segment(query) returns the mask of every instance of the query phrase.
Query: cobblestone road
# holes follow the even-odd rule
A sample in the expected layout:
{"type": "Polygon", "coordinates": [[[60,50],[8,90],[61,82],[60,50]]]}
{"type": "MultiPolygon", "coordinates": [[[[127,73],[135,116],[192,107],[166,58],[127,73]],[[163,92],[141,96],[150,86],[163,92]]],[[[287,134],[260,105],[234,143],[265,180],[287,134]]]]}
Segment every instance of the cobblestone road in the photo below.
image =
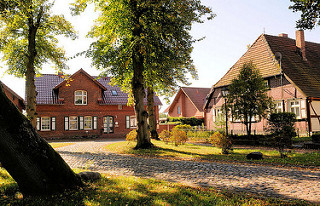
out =
{"type": "Polygon", "coordinates": [[[115,141],[99,140],[94,141],[81,141],[77,142],[73,145],[59,148],[57,150],[71,167],[121,175],[129,175],[145,177],[151,177],[171,181],[184,183],[195,186],[211,186],[220,189],[227,189],[231,191],[249,192],[266,196],[289,198],[295,198],[315,202],[320,204],[320,171],[288,169],[283,168],[259,166],[252,166],[236,164],[229,164],[210,162],[182,161],[178,161],[158,159],[149,159],[111,153],[107,153],[102,150],[103,146],[115,141]]]}

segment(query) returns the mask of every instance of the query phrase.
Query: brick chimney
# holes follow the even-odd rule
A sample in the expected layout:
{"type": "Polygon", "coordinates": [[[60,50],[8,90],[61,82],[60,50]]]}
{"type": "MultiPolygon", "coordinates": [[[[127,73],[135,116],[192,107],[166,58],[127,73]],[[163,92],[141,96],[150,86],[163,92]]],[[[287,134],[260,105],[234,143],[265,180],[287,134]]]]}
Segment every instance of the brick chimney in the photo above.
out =
{"type": "Polygon", "coordinates": [[[281,33],[277,36],[281,37],[288,38],[288,34],[284,33],[281,33]]]}
{"type": "Polygon", "coordinates": [[[301,54],[303,58],[303,60],[307,61],[306,56],[306,51],[305,42],[304,31],[302,30],[297,30],[296,33],[296,45],[300,50],[301,54]]]}

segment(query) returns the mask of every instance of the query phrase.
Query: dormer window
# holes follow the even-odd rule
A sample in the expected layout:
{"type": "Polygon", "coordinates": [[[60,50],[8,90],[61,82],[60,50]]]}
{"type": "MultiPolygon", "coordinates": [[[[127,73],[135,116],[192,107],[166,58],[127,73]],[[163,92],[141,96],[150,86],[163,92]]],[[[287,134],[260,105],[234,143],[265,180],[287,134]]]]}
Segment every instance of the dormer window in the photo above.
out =
{"type": "Polygon", "coordinates": [[[83,90],[79,90],[75,91],[75,105],[87,105],[87,92],[83,90]]]}
{"type": "Polygon", "coordinates": [[[116,90],[111,90],[112,96],[118,96],[118,94],[116,90]]]}

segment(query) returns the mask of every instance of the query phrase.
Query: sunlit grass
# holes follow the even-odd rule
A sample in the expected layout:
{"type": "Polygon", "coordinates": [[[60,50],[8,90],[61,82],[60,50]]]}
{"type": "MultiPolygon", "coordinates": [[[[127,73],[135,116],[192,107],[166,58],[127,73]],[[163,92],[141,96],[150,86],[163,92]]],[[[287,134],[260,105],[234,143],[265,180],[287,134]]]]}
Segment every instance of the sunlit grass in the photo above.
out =
{"type": "Polygon", "coordinates": [[[161,141],[151,140],[156,147],[152,149],[146,149],[134,150],[135,142],[120,142],[112,144],[107,145],[105,148],[106,151],[116,153],[138,155],[141,156],[159,158],[175,159],[190,160],[199,160],[222,161],[228,161],[248,163],[261,163],[277,165],[296,166],[320,166],[320,153],[317,151],[309,153],[299,153],[292,150],[287,158],[280,158],[278,150],[266,149],[234,149],[229,155],[225,155],[221,154],[221,149],[215,147],[209,146],[203,146],[191,144],[187,144],[176,146],[172,144],[166,144],[161,141]],[[264,160],[247,160],[246,155],[251,152],[261,152],[264,156],[264,160]]]}
{"type": "MultiPolygon", "coordinates": [[[[80,189],[76,191],[67,191],[56,195],[44,197],[24,197],[18,190],[17,184],[9,177],[11,183],[0,184],[0,205],[7,205],[71,205],[140,205],[153,205],[157,206],[166,205],[212,205],[300,205],[311,205],[303,201],[283,200],[271,198],[262,198],[248,193],[236,194],[226,191],[218,191],[212,188],[189,187],[181,184],[146,178],[119,176],[113,176],[104,174],[99,182],[87,183],[86,187],[80,189]]],[[[5,170],[1,169],[0,176],[6,176],[5,170]]]]}
{"type": "Polygon", "coordinates": [[[57,142],[53,143],[48,143],[52,146],[51,147],[55,148],[54,149],[67,146],[76,144],[74,143],[65,143],[61,142],[63,143],[57,142]]]}

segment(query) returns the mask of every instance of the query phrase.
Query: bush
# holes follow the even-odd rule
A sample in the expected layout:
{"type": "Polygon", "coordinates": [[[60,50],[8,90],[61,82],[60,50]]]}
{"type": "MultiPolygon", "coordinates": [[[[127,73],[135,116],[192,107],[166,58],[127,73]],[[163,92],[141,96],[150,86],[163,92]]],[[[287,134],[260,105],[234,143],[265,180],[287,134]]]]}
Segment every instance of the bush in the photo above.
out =
{"type": "Polygon", "coordinates": [[[137,131],[135,130],[131,130],[126,136],[126,141],[136,141],[137,139],[137,131]]]}
{"type": "Polygon", "coordinates": [[[167,144],[168,144],[168,143],[170,140],[170,135],[171,137],[170,131],[166,130],[164,130],[159,134],[159,138],[167,144]]]}
{"type": "Polygon", "coordinates": [[[222,154],[229,154],[229,151],[232,150],[232,142],[224,133],[216,132],[210,137],[210,141],[212,145],[222,149],[222,154]]]}
{"type": "Polygon", "coordinates": [[[295,130],[294,125],[296,118],[294,113],[290,113],[285,112],[281,113],[272,113],[269,118],[268,120],[269,128],[268,128],[271,133],[273,141],[274,147],[278,149],[279,152],[281,157],[286,157],[285,152],[285,148],[291,148],[292,146],[292,138],[297,135],[296,134],[295,130]]]}
{"type": "Polygon", "coordinates": [[[181,124],[187,124],[193,126],[202,126],[200,125],[204,124],[204,119],[198,119],[194,117],[189,118],[183,117],[170,117],[168,118],[169,122],[181,122],[181,124]]]}
{"type": "Polygon", "coordinates": [[[170,142],[174,142],[175,146],[177,146],[185,143],[187,140],[188,139],[187,136],[186,132],[178,129],[176,128],[174,128],[171,133],[171,135],[170,142]]]}
{"type": "Polygon", "coordinates": [[[187,132],[187,131],[192,130],[192,127],[191,126],[187,124],[182,124],[184,125],[178,125],[173,128],[174,129],[176,129],[187,132]]]}
{"type": "Polygon", "coordinates": [[[312,137],[312,142],[316,143],[320,143],[320,135],[318,132],[317,134],[313,134],[312,137]]]}

